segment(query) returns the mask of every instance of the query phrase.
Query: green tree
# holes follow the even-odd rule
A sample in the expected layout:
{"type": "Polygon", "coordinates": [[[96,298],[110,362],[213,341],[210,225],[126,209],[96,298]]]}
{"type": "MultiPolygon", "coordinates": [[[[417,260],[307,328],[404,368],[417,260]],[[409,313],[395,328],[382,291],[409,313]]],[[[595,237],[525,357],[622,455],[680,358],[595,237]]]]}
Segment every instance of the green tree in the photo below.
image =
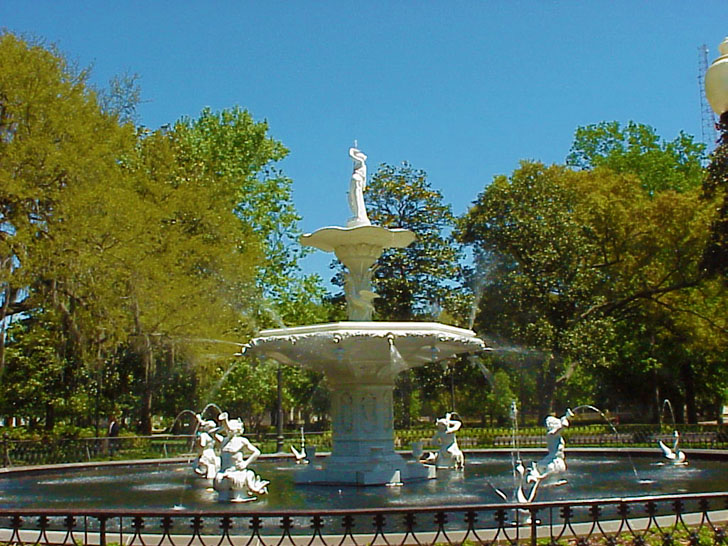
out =
{"type": "MultiPolygon", "coordinates": [[[[461,316],[459,309],[465,306],[468,299],[460,266],[460,246],[450,238],[449,233],[454,225],[454,218],[449,205],[444,204],[442,194],[432,187],[425,172],[414,168],[406,162],[399,166],[381,165],[368,184],[365,194],[368,215],[373,224],[391,228],[402,228],[412,230],[418,239],[405,249],[386,249],[376,264],[373,280],[379,298],[374,301],[377,317],[386,320],[412,320],[437,319],[443,316],[461,316]],[[451,312],[443,315],[444,309],[451,312]]],[[[402,411],[397,423],[408,427],[422,408],[414,393],[419,382],[413,370],[400,375],[395,393],[396,408],[402,411]]]]}
{"type": "Polygon", "coordinates": [[[437,318],[442,309],[455,309],[462,304],[461,291],[463,280],[460,267],[461,252],[458,244],[448,237],[454,225],[454,219],[450,206],[443,203],[441,192],[432,188],[424,171],[416,169],[406,162],[399,167],[382,164],[368,184],[365,198],[369,217],[373,223],[384,227],[409,229],[415,233],[417,240],[406,248],[386,250],[378,261],[374,276],[374,281],[379,298],[374,302],[380,318],[391,320],[411,320],[421,318],[437,318]]]}
{"type": "MultiPolygon", "coordinates": [[[[614,334],[617,323],[628,320],[649,305],[664,305],[668,295],[698,286],[702,279],[698,261],[711,212],[699,201],[696,189],[679,193],[667,189],[653,195],[644,190],[640,178],[600,168],[591,171],[575,172],[560,166],[545,167],[536,163],[523,163],[510,178],[498,177],[481,195],[462,221],[460,233],[461,240],[474,244],[481,257],[490,257],[492,279],[488,284],[504,302],[498,309],[505,314],[494,321],[508,339],[543,353],[538,381],[543,413],[549,411],[556,390],[567,384],[578,365],[592,367],[614,362],[614,334]]],[[[488,332],[487,314],[480,317],[484,332],[488,332]]]]}
{"type": "Polygon", "coordinates": [[[611,121],[580,127],[576,131],[571,150],[566,160],[566,164],[584,170],[591,170],[602,166],[621,174],[630,174],[639,178],[642,189],[650,195],[666,190],[684,192],[700,186],[704,175],[702,165],[706,146],[694,141],[693,137],[682,132],[673,140],[668,142],[663,141],[652,127],[631,121],[623,128],[617,121],[611,121]]]}
{"type": "Polygon", "coordinates": [[[28,43],[9,33],[1,33],[0,41],[0,281],[2,292],[0,323],[0,376],[4,366],[5,328],[13,315],[34,310],[55,310],[65,325],[64,342],[83,343],[80,324],[71,319],[71,304],[80,309],[81,301],[49,271],[64,259],[69,263],[76,250],[71,239],[61,237],[60,232],[69,218],[64,212],[72,208],[71,202],[79,196],[87,196],[91,188],[100,189],[109,180],[115,179],[119,171],[118,159],[133,143],[133,128],[118,124],[117,117],[101,111],[94,92],[87,84],[88,72],[75,69],[54,49],[28,43]],[[55,257],[55,264],[47,264],[48,257],[55,257]]]}
{"type": "Polygon", "coordinates": [[[711,239],[704,252],[703,264],[710,274],[722,277],[723,281],[728,283],[728,112],[721,115],[719,126],[720,136],[717,146],[711,155],[703,187],[704,195],[708,200],[715,200],[717,205],[717,216],[711,227],[711,239]]]}

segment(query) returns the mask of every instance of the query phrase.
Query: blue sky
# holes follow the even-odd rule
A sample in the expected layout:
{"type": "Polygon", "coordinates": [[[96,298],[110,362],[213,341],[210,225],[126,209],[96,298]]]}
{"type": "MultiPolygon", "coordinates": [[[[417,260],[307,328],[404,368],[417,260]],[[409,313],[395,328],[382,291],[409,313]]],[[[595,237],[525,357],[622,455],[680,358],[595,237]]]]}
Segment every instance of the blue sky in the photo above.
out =
{"type": "MultiPolygon", "coordinates": [[[[281,167],[294,180],[294,198],[304,232],[347,221],[346,195],[352,165],[346,151],[355,138],[369,158],[370,173],[382,162],[397,164],[405,160],[427,172],[432,185],[441,191],[456,213],[461,215],[495,175],[513,172],[521,158],[563,163],[576,127],[605,120],[634,121],[650,124],[667,140],[682,130],[701,138],[701,120],[698,83],[698,46],[708,44],[710,62],[716,57],[717,45],[728,33],[728,1],[424,1],[288,1],[195,2],[191,1],[83,1],[1,0],[0,28],[47,39],[82,66],[93,65],[93,82],[101,85],[117,73],[138,73],[145,103],[139,107],[140,123],[155,128],[184,116],[196,116],[205,105],[217,110],[239,104],[270,125],[270,133],[291,150],[281,167]]],[[[305,270],[321,273],[327,280],[330,257],[320,253],[306,259],[305,270]]]]}

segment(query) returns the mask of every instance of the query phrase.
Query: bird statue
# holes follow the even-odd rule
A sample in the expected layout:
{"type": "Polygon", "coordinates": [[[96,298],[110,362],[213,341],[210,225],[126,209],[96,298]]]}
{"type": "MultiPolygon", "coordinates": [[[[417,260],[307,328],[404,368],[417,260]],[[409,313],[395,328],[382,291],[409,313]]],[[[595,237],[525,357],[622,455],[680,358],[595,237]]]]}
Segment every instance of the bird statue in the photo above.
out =
{"type": "Polygon", "coordinates": [[[687,464],[685,453],[679,449],[678,445],[679,443],[679,434],[677,430],[674,430],[674,436],[675,440],[672,449],[659,440],[658,444],[663,453],[663,456],[674,464],[678,465],[683,464],[687,464]]]}

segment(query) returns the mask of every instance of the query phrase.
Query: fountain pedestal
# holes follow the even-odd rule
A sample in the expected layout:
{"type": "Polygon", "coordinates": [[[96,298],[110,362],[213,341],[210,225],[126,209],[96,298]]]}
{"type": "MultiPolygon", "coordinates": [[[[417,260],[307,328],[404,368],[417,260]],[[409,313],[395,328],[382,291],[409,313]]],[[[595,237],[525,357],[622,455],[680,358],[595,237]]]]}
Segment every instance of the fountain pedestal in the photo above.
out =
{"type": "Polygon", "coordinates": [[[392,427],[393,411],[393,385],[343,384],[331,386],[333,425],[333,442],[332,455],[326,459],[322,468],[310,467],[299,473],[296,478],[297,483],[372,485],[413,481],[434,477],[434,468],[425,467],[417,462],[408,461],[394,451],[394,432],[392,427]]]}
{"type": "Polygon", "coordinates": [[[370,485],[413,481],[434,477],[434,469],[405,459],[394,451],[393,390],[396,377],[401,371],[431,362],[434,358],[447,359],[464,352],[476,352],[484,349],[484,344],[472,331],[433,322],[395,322],[351,321],[262,331],[251,343],[251,350],[256,354],[268,356],[286,364],[305,367],[324,373],[332,395],[332,453],[321,465],[312,464],[297,474],[296,483],[370,485]]]}

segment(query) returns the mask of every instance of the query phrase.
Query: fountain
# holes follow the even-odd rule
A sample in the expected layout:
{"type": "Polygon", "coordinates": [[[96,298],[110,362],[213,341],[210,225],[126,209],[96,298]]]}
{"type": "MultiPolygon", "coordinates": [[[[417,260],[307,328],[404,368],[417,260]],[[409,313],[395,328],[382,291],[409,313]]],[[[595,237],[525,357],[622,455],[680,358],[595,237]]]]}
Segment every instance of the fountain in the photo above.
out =
{"type": "Polygon", "coordinates": [[[434,478],[435,469],[403,458],[394,451],[393,415],[393,390],[396,377],[400,372],[436,360],[445,360],[459,354],[479,352],[486,349],[485,344],[472,331],[434,322],[372,322],[373,302],[377,295],[372,288],[372,274],[376,261],[386,248],[405,248],[415,240],[415,233],[405,229],[392,229],[371,224],[364,205],[363,192],[366,186],[366,156],[355,147],[348,151],[355,164],[348,193],[352,215],[345,227],[325,227],[301,237],[301,244],[334,253],[346,268],[345,283],[348,321],[335,323],[265,330],[250,342],[248,350],[260,356],[267,356],[286,364],[311,368],[325,375],[332,394],[332,453],[321,467],[312,464],[297,474],[296,483],[362,485],[381,485],[434,478]]]}

